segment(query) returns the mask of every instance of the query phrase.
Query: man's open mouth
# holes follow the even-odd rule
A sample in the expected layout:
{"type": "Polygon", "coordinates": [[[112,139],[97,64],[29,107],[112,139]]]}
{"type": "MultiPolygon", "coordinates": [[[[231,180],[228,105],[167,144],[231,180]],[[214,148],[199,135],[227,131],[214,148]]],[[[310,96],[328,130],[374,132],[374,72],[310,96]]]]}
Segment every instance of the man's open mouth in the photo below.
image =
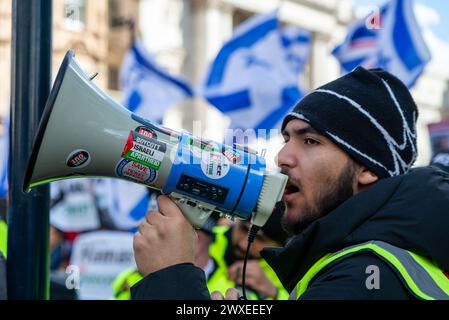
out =
{"type": "Polygon", "coordinates": [[[288,195],[287,196],[294,193],[299,192],[299,188],[295,185],[289,181],[288,180],[284,193],[284,195],[288,195]]]}

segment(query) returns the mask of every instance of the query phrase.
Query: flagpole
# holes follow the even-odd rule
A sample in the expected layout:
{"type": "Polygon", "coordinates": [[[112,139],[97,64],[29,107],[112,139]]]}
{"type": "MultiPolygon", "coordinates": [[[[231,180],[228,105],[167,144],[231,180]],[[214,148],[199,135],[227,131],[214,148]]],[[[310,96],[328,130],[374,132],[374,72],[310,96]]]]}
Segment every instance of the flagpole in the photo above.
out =
{"type": "Polygon", "coordinates": [[[30,1],[14,0],[12,7],[13,18],[12,31],[11,97],[9,192],[8,225],[8,238],[7,277],[8,298],[15,300],[41,300],[49,298],[49,186],[39,187],[27,194],[22,193],[25,170],[38,124],[43,112],[50,89],[51,73],[52,33],[52,0],[30,1]]]}

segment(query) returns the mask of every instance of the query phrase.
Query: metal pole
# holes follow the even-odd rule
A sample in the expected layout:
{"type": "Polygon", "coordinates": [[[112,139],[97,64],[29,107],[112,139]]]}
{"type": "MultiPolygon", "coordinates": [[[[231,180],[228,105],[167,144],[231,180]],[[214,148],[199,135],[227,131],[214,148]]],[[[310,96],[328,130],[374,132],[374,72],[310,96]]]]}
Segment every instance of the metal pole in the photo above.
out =
{"type": "Polygon", "coordinates": [[[48,249],[49,227],[49,187],[40,187],[28,194],[22,193],[22,186],[24,178],[25,170],[39,121],[49,94],[51,77],[52,23],[52,0],[13,0],[13,7],[11,87],[11,122],[10,166],[9,177],[10,181],[8,220],[8,256],[7,260],[8,292],[8,299],[49,299],[49,254],[48,249]]]}

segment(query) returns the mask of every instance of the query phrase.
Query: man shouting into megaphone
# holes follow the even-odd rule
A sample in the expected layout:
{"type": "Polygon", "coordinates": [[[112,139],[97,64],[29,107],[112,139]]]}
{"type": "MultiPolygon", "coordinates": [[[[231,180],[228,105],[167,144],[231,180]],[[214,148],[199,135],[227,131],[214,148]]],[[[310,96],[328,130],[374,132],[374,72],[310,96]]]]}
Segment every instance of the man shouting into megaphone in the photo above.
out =
{"type": "MultiPolygon", "coordinates": [[[[380,69],[367,70],[359,66],[351,72],[313,91],[299,102],[283,121],[282,132],[285,142],[277,157],[278,165],[289,180],[283,196],[286,208],[282,221],[284,228],[293,236],[283,248],[264,248],[261,253],[274,270],[293,299],[449,299],[449,280],[445,271],[449,271],[449,235],[446,230],[449,223],[449,175],[434,167],[410,169],[417,157],[416,138],[416,123],[418,111],[410,93],[404,84],[394,76],[380,69]]],[[[146,277],[132,288],[132,298],[138,299],[238,299],[238,292],[230,289],[224,298],[221,294],[209,294],[203,271],[193,265],[195,253],[196,233],[175,203],[165,196],[158,198],[159,211],[149,212],[134,237],[134,249],[138,270],[146,277]]]]}

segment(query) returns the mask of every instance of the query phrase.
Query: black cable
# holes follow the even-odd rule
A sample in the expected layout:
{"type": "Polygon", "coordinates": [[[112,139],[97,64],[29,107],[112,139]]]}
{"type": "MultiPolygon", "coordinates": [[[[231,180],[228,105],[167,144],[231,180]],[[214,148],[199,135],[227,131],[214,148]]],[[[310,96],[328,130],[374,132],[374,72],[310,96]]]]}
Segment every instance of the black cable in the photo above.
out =
{"type": "Polygon", "coordinates": [[[246,279],[246,269],[247,263],[250,247],[254,240],[256,235],[260,228],[259,226],[253,225],[252,226],[248,234],[248,242],[247,249],[245,254],[244,261],[242,277],[242,295],[241,300],[248,300],[246,294],[245,277],[246,279]]]}

